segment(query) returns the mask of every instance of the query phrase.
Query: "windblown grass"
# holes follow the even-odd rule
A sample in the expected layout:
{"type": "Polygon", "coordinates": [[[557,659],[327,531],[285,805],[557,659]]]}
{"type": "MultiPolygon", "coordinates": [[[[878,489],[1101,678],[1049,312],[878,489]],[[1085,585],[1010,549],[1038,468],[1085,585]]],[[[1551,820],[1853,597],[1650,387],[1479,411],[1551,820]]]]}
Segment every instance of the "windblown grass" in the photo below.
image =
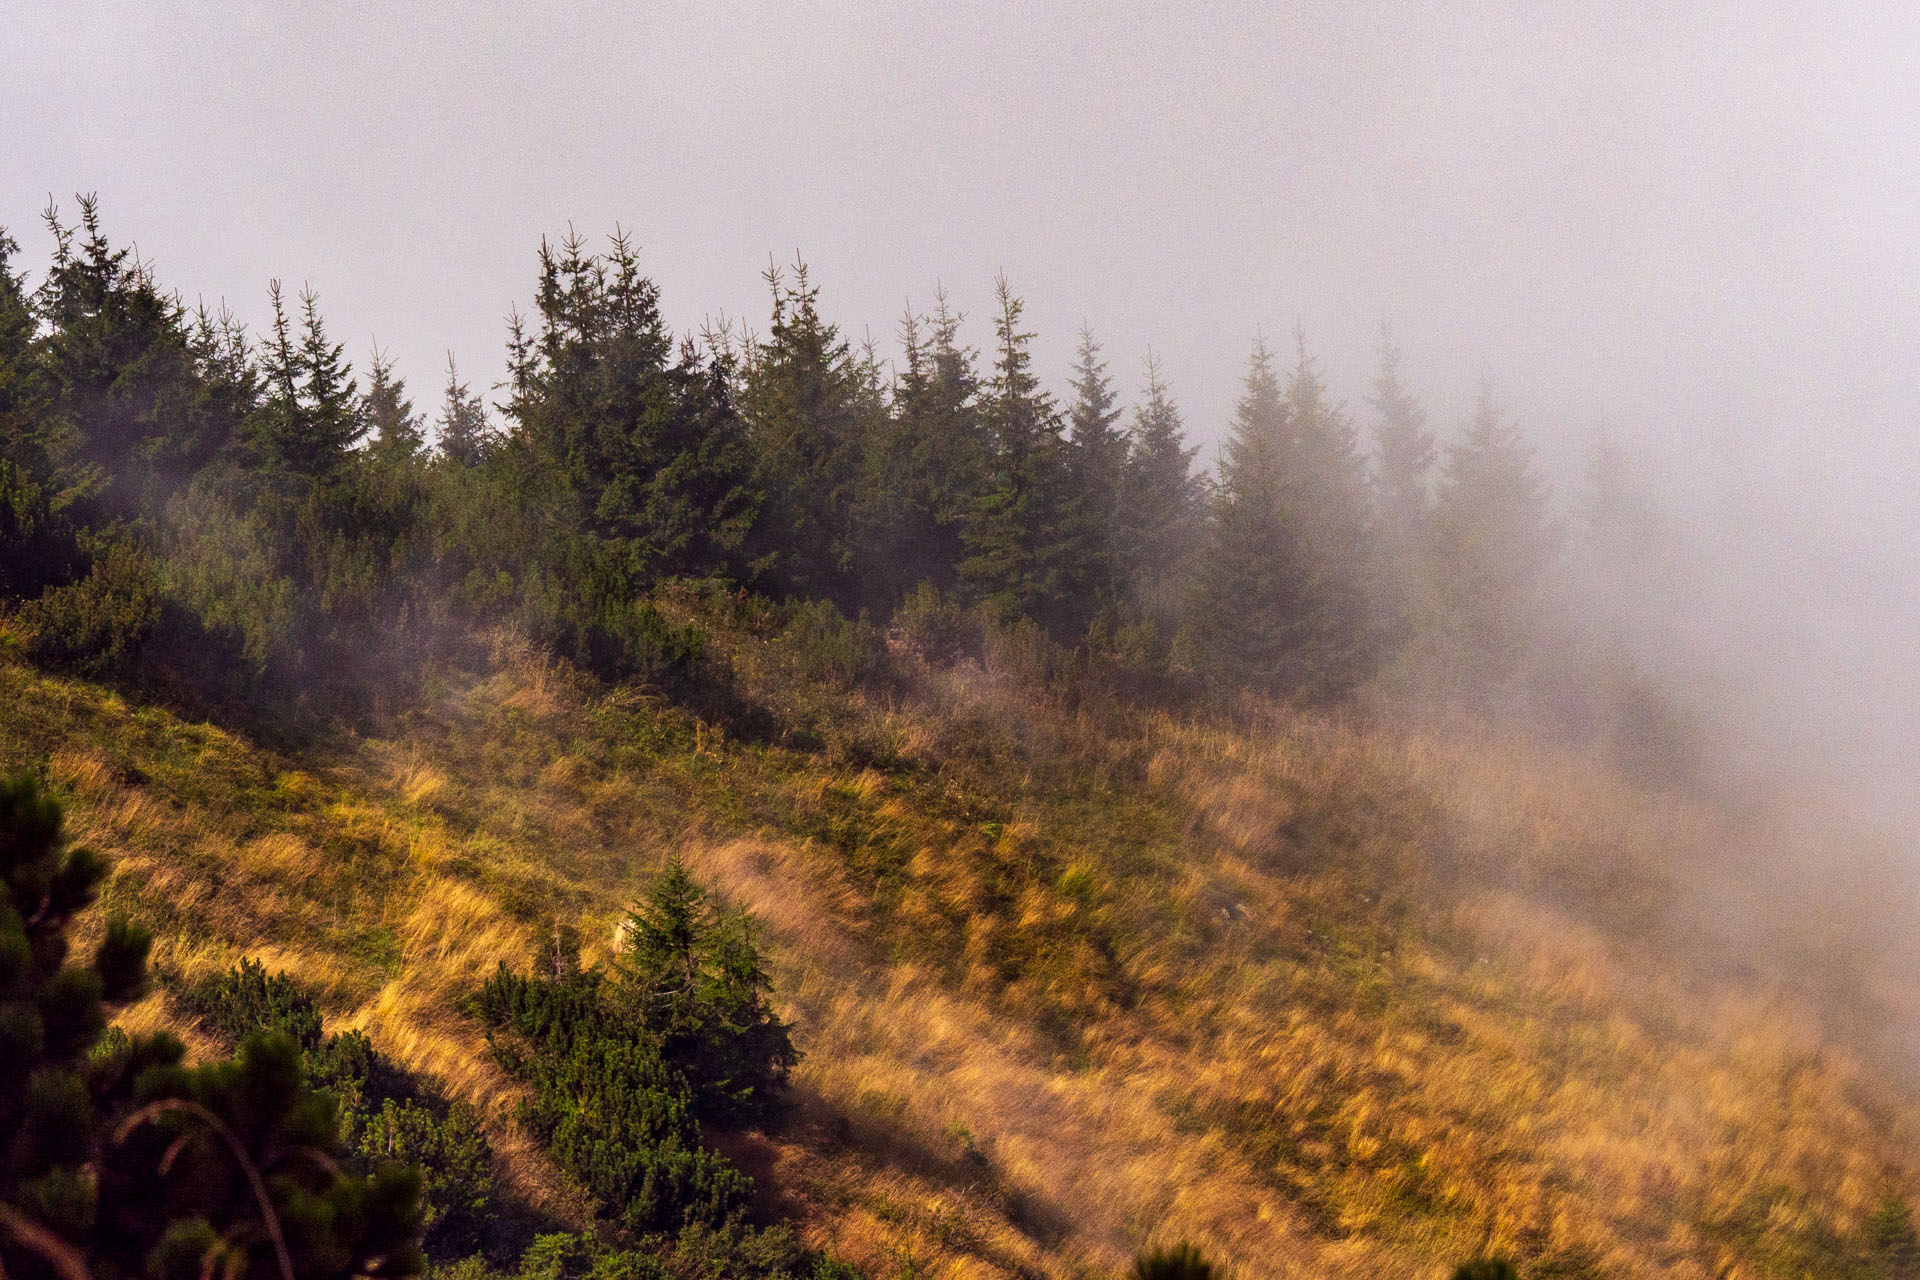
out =
{"type": "Polygon", "coordinates": [[[520,966],[557,924],[578,925],[590,959],[606,953],[625,902],[671,851],[763,923],[803,1061],[792,1118],[771,1134],[726,1139],[776,1210],[874,1275],[987,1276],[1108,1272],[1146,1242],[1193,1238],[1243,1276],[1437,1274],[1449,1259],[1505,1251],[1557,1276],[1866,1274],[1860,1230],[1883,1200],[1915,1195],[1913,1097],[1825,1007],[1825,993],[1863,989],[1852,968],[1813,977],[1790,962],[1845,934],[1846,916],[1759,936],[1752,916],[1723,909],[1771,828],[1693,800],[1645,794],[1579,756],[1458,726],[1390,728],[1255,708],[1229,721],[1047,699],[992,669],[921,670],[883,689],[812,669],[784,640],[743,629],[725,634],[725,656],[762,729],[742,735],[632,690],[607,691],[505,639],[488,676],[461,684],[382,734],[285,758],[232,734],[0,662],[0,767],[43,766],[70,803],[76,832],[115,860],[110,901],[158,927],[160,966],[188,977],[254,954],[311,984],[334,1026],[364,1028],[385,1051],[484,1109],[517,1187],[555,1214],[578,1217],[578,1200],[504,1117],[514,1091],[455,1004],[501,961],[520,966]]]}

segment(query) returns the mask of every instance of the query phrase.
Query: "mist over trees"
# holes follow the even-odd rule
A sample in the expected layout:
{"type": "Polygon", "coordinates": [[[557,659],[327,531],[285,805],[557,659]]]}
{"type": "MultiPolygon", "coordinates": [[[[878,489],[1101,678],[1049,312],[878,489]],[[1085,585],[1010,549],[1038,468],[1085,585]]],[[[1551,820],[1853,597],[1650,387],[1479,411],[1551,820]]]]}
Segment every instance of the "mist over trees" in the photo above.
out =
{"type": "MultiPolygon", "coordinates": [[[[36,284],[0,235],[0,614],[31,656],[214,706],[300,705],[353,714],[401,700],[434,665],[476,653],[486,628],[510,626],[606,679],[637,678],[671,690],[699,659],[702,635],[655,607],[662,585],[691,580],[778,598],[821,601],[882,626],[906,605],[1033,629],[1046,643],[1164,696],[1218,698],[1249,690],[1306,705],[1345,705],[1375,689],[1493,703],[1538,682],[1568,536],[1527,442],[1487,388],[1459,431],[1436,430],[1383,330],[1378,375],[1357,413],[1328,387],[1303,333],[1284,360],[1256,339],[1216,469],[1198,466],[1173,389],[1151,354],[1128,374],[1085,325],[1059,395],[1035,363],[1021,295],[1001,277],[979,346],[944,292],[900,318],[892,352],[848,341],[804,263],[769,267],[767,327],[671,334],[634,242],[619,231],[598,247],[575,235],[538,247],[531,312],[509,319],[507,383],[475,389],[450,355],[437,410],[424,410],[378,346],[360,373],[330,333],[316,291],[269,285],[267,330],[253,335],[228,312],[188,307],[105,232],[97,204],[84,199],[75,226],[49,211],[55,255],[36,284]]],[[[1618,544],[1629,497],[1611,493],[1580,531],[1595,546],[1618,544]]]]}

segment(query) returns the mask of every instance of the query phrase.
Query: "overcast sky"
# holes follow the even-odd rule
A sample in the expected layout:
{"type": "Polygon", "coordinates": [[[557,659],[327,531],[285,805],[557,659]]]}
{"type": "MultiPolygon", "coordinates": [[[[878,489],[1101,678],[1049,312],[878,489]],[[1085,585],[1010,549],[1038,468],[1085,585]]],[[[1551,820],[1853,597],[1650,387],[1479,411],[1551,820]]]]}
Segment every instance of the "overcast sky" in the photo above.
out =
{"type": "Polygon", "coordinates": [[[132,241],[187,298],[225,299],[258,326],[269,277],[313,284],[335,334],[361,362],[376,335],[429,405],[449,347],[482,384],[500,376],[505,311],[529,298],[541,235],[631,230],[678,329],[719,312],[764,323],[766,261],[808,258],[830,317],[889,342],[906,299],[925,306],[943,280],[983,344],[992,279],[1002,269],[1028,301],[1043,370],[1063,385],[1073,332],[1090,321],[1129,389],[1148,346],[1160,352],[1196,438],[1218,438],[1255,331],[1286,343],[1300,324],[1337,390],[1362,414],[1378,324],[1389,319],[1440,426],[1453,425],[1483,375],[1542,446],[1564,490],[1583,442],[1605,429],[1659,456],[1723,572],[1714,607],[1737,619],[1754,679],[1800,667],[1904,768],[1920,764],[1913,733],[1920,679],[1920,6],[1724,4],[873,6],[302,4],[203,5],[0,0],[0,220],[44,263],[40,208],[96,190],[114,236],[132,241]]]}

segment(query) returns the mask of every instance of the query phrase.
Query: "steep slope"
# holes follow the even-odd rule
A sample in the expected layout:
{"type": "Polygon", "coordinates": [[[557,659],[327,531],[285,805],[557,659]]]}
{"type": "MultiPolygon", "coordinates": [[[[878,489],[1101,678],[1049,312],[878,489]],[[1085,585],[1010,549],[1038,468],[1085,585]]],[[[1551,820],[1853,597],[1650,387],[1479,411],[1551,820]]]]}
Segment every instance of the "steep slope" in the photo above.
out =
{"type": "MultiPolygon", "coordinates": [[[[1695,804],[1639,794],[1590,762],[1472,730],[1399,730],[1255,709],[1231,723],[1129,709],[1018,680],[1003,661],[861,682],[799,633],[744,625],[718,631],[741,706],[715,723],[633,690],[601,688],[505,639],[485,677],[455,682],[377,734],[276,753],[245,737],[0,660],[0,767],[43,766],[69,803],[75,832],[115,860],[108,902],[154,924],[161,968],[188,976],[255,954],[313,984],[336,1026],[362,1026],[382,1048],[486,1108],[518,1188],[558,1218],[580,1220],[579,1203],[501,1106],[515,1094],[456,1001],[500,961],[522,966],[553,928],[573,925],[603,955],[624,902],[671,851],[766,926],[781,1001],[804,1053],[792,1117],[774,1133],[724,1140],[778,1212],[875,1275],[1071,1275],[1112,1269],[1147,1240],[1195,1238],[1244,1275],[1432,1273],[1461,1256],[1505,1251],[1544,1275],[1876,1275],[1865,1232],[1874,1211],[1917,1190],[1908,1154],[1920,1112],[1894,1078],[1851,1053],[1812,1003],[1850,974],[1799,984],[1757,950],[1743,968],[1703,941],[1728,864],[1753,857],[1754,832],[1695,804]]],[[[130,1017],[164,1020],[157,998],[130,1017]]]]}

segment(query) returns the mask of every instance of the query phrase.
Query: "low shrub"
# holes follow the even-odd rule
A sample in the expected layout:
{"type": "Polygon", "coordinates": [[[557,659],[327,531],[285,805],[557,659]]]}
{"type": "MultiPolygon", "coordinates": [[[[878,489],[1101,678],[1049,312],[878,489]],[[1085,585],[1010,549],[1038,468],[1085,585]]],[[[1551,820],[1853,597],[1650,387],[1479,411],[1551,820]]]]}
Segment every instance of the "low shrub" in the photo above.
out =
{"type": "Polygon", "coordinates": [[[753,1184],[722,1156],[701,1146],[692,1092],[683,1076],[666,1064],[655,1036],[607,995],[601,975],[591,972],[529,978],[502,968],[474,998],[471,1010],[487,1025],[496,1054],[506,1071],[529,1084],[532,1096],[521,1104],[520,1119],[550,1148],[556,1161],[583,1184],[616,1222],[639,1234],[673,1233],[692,1223],[720,1227],[741,1218],[753,1184]]]}
{"type": "Polygon", "coordinates": [[[96,678],[124,674],[132,665],[144,642],[161,616],[162,592],[146,556],[129,544],[114,542],[98,551],[86,576],[67,585],[49,588],[20,608],[16,621],[27,637],[26,652],[31,659],[46,666],[96,678]]]}
{"type": "Polygon", "coordinates": [[[211,1035],[233,1044],[261,1031],[281,1032],[302,1052],[307,1080],[334,1098],[339,1140],[359,1165],[370,1170],[394,1163],[417,1168],[421,1173],[426,1247],[430,1257],[452,1257],[473,1248],[496,1204],[491,1148],[472,1107],[449,1101],[441,1091],[380,1055],[367,1037],[356,1031],[326,1036],[316,1002],[291,978],[248,958],[226,972],[171,990],[173,1004],[196,1017],[211,1035]]]}

